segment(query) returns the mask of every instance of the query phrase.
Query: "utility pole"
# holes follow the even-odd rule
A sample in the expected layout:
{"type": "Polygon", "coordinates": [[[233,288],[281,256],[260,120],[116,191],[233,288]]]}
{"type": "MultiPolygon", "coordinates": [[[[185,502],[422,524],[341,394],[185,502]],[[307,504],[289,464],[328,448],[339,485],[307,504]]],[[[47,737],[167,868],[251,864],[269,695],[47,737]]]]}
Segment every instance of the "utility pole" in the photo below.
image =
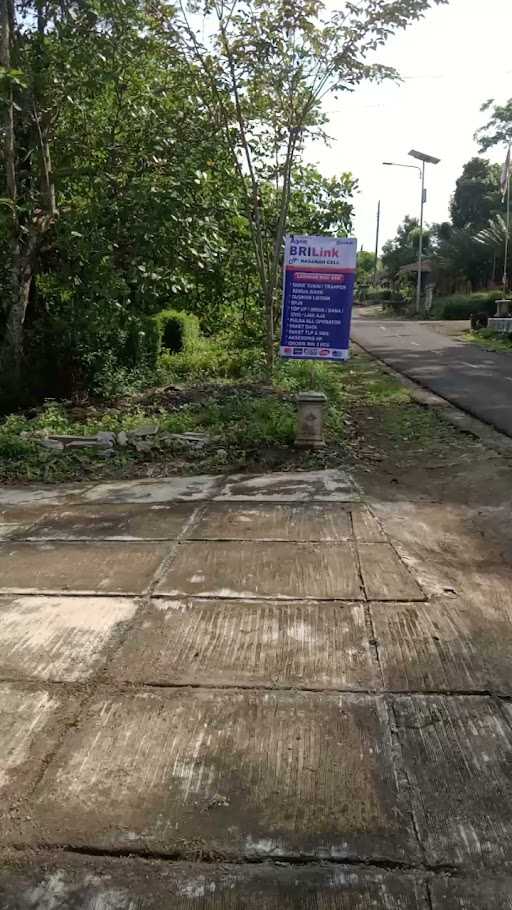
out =
{"type": "Polygon", "coordinates": [[[422,272],[423,250],[424,205],[426,201],[425,178],[425,163],[438,164],[440,159],[415,150],[410,150],[409,155],[421,161],[422,167],[387,161],[382,162],[383,165],[415,169],[420,173],[421,183],[420,230],[417,269],[416,304],[416,312],[420,314],[421,306],[422,272]]]}
{"type": "Polygon", "coordinates": [[[377,210],[376,235],[375,250],[375,258],[373,276],[373,281],[372,283],[375,288],[376,282],[377,269],[378,257],[379,244],[380,224],[381,202],[379,199],[377,210]]]}
{"type": "Polygon", "coordinates": [[[508,291],[508,264],[509,254],[510,232],[510,172],[507,176],[507,201],[506,224],[505,253],[503,279],[503,286],[504,294],[506,295],[508,291]]]}
{"type": "Polygon", "coordinates": [[[440,159],[435,157],[413,149],[409,153],[409,155],[422,162],[421,175],[421,199],[420,222],[420,230],[418,256],[417,283],[416,294],[416,311],[419,315],[421,311],[422,269],[423,249],[424,206],[426,201],[425,180],[425,163],[438,164],[440,159]]]}
{"type": "Polygon", "coordinates": [[[421,195],[420,218],[420,232],[419,237],[418,260],[417,282],[416,291],[416,311],[419,315],[421,311],[422,270],[423,248],[423,234],[424,212],[424,207],[426,199],[425,182],[425,159],[422,163],[421,184],[421,195]]]}

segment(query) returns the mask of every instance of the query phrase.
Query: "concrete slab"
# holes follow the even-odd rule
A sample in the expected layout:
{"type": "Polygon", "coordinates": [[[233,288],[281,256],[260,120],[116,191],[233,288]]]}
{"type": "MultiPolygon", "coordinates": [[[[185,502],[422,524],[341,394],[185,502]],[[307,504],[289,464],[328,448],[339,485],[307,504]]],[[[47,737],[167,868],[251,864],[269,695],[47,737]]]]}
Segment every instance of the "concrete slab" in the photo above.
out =
{"type": "Polygon", "coordinates": [[[485,611],[477,609],[457,598],[446,598],[425,604],[372,604],[371,609],[378,646],[380,663],[386,688],[408,691],[414,690],[481,691],[494,691],[504,694],[512,693],[512,622],[511,611],[493,610],[491,605],[485,611]]]}
{"type": "Polygon", "coordinates": [[[0,540],[9,539],[25,533],[38,521],[44,516],[51,507],[43,505],[34,507],[30,505],[21,504],[18,506],[9,506],[5,507],[0,510],[0,540]]]}
{"type": "Polygon", "coordinates": [[[184,602],[157,598],[144,612],[110,665],[108,674],[118,681],[180,685],[301,687],[319,689],[372,689],[379,687],[380,675],[369,643],[363,604],[325,604],[198,601],[184,602]]]}
{"type": "Polygon", "coordinates": [[[349,509],[341,504],[318,503],[298,504],[256,504],[241,505],[222,503],[216,503],[207,506],[206,510],[197,524],[186,536],[192,539],[253,540],[259,539],[308,541],[323,540],[344,540],[352,537],[351,515],[349,509]]]}
{"type": "Polygon", "coordinates": [[[46,513],[36,525],[30,528],[28,534],[22,534],[32,539],[55,539],[66,540],[99,539],[125,540],[154,539],[166,540],[177,538],[194,513],[194,507],[183,503],[176,503],[171,506],[122,504],[94,505],[65,507],[46,513]]]}
{"type": "Polygon", "coordinates": [[[35,688],[22,684],[2,682],[0,688],[0,823],[3,838],[5,834],[4,824],[8,825],[7,811],[10,804],[25,795],[42,769],[44,761],[55,745],[61,728],[69,721],[69,712],[73,705],[73,701],[60,692],[48,690],[40,686],[35,688]]]}
{"type": "Polygon", "coordinates": [[[477,696],[455,697],[418,696],[412,697],[400,696],[392,700],[396,725],[411,796],[417,832],[424,847],[427,862],[431,864],[452,864],[470,867],[491,865],[497,868],[512,863],[512,732],[498,706],[490,699],[477,696]]]}
{"type": "Polygon", "coordinates": [[[138,594],[145,591],[169,550],[171,543],[111,543],[105,542],[71,543],[45,543],[5,542],[0,545],[0,591],[8,593],[19,593],[60,592],[90,594],[100,593],[121,594],[138,594]]]}
{"type": "Polygon", "coordinates": [[[280,472],[272,474],[254,475],[239,474],[228,477],[215,499],[219,500],[238,501],[250,500],[255,501],[272,501],[276,502],[317,500],[324,501],[345,501],[358,500],[360,496],[359,489],[350,475],[344,471],[333,469],[329,470],[305,472],[280,472]]]}
{"type": "MultiPolygon", "coordinates": [[[[441,596],[448,590],[454,591],[465,600],[485,609],[488,604],[510,604],[512,545],[510,530],[510,502],[503,498],[503,492],[498,507],[469,508],[457,503],[403,503],[380,502],[371,505],[401,557],[430,596],[441,596]]],[[[469,473],[468,484],[472,481],[469,473]]]]}
{"type": "Polygon", "coordinates": [[[389,543],[372,543],[358,542],[357,547],[366,596],[370,600],[426,600],[425,595],[413,577],[389,543]]]}
{"type": "Polygon", "coordinates": [[[504,878],[500,877],[484,879],[480,877],[475,879],[436,877],[429,884],[429,888],[432,898],[432,910],[512,910],[512,878],[504,878]]]}
{"type": "Polygon", "coordinates": [[[39,866],[22,863],[19,857],[13,866],[5,863],[0,872],[0,903],[10,910],[149,910],[278,910],[305,910],[313,907],[317,910],[404,910],[426,910],[425,889],[420,877],[374,870],[358,870],[344,865],[295,867],[277,866],[265,863],[249,865],[167,863],[118,858],[114,861],[98,859],[88,860],[70,855],[57,858],[43,854],[38,859],[39,866]]]}
{"type": "Polygon", "coordinates": [[[95,486],[84,494],[84,499],[90,502],[123,503],[133,503],[142,502],[151,503],[181,501],[193,501],[211,498],[217,492],[221,478],[216,476],[196,475],[198,476],[178,476],[157,480],[149,480],[103,483],[95,486]]]}
{"type": "Polygon", "coordinates": [[[359,508],[354,507],[351,514],[353,527],[353,533],[355,538],[361,541],[372,542],[384,542],[386,538],[378,521],[369,509],[361,505],[359,508]]]}
{"type": "Polygon", "coordinates": [[[28,484],[27,485],[18,487],[0,486],[0,505],[6,505],[33,504],[39,503],[50,504],[57,504],[65,502],[77,502],[81,497],[89,488],[91,484],[78,485],[62,484],[45,487],[38,487],[28,484]]]}
{"type": "Polygon", "coordinates": [[[99,668],[104,660],[108,646],[115,642],[123,627],[135,614],[137,607],[136,602],[128,598],[13,596],[0,598],[0,677],[20,677],[69,682],[87,679],[99,668]]]}
{"type": "Polygon", "coordinates": [[[108,850],[157,851],[190,860],[205,855],[232,858],[325,858],[400,861],[416,857],[416,844],[397,787],[385,703],[369,696],[180,689],[170,691],[97,694],[54,758],[34,796],[32,809],[34,830],[27,840],[108,850]]]}
{"type": "Polygon", "coordinates": [[[179,545],[174,560],[164,573],[156,589],[157,593],[178,596],[246,598],[261,597],[299,599],[303,598],[353,600],[363,599],[356,558],[352,545],[348,541],[335,544],[242,541],[185,542],[179,545]]]}

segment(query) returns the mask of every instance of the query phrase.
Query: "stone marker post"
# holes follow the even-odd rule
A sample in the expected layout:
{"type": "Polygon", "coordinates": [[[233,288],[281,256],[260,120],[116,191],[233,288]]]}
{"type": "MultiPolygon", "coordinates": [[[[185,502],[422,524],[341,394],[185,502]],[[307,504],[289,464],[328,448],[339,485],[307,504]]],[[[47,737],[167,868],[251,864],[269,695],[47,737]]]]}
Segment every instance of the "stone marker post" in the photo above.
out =
{"type": "Polygon", "coordinates": [[[512,305],[510,300],[497,300],[496,303],[497,310],[494,318],[507,317],[512,306],[512,305]]]}
{"type": "Polygon", "coordinates": [[[297,416],[297,430],[295,444],[297,447],[308,448],[322,448],[325,444],[323,438],[323,419],[325,406],[327,399],[324,393],[311,391],[297,394],[298,415],[297,416]]]}

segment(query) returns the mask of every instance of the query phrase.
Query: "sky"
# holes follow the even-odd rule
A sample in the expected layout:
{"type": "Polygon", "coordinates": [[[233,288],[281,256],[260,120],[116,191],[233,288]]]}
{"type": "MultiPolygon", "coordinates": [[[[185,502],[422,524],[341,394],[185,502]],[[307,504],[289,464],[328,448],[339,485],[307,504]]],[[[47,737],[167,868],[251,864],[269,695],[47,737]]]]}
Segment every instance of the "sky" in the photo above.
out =
{"type": "MultiPolygon", "coordinates": [[[[360,190],[355,199],[354,235],[358,238],[359,249],[374,250],[377,202],[381,199],[381,229],[379,246],[394,235],[405,215],[418,216],[420,205],[419,174],[413,170],[381,166],[384,160],[415,164],[407,152],[415,148],[440,158],[440,165],[427,166],[425,219],[427,223],[448,220],[449,200],[464,163],[479,152],[472,135],[485,121],[485,114],[480,112],[481,104],[493,97],[500,104],[512,96],[512,57],[509,52],[512,29],[512,0],[451,0],[448,6],[436,7],[428,11],[424,19],[394,36],[378,55],[379,62],[396,67],[402,77],[402,83],[363,84],[351,94],[345,92],[337,99],[327,98],[325,106],[330,118],[329,133],[332,138],[330,147],[315,142],[308,147],[307,156],[326,176],[350,171],[358,178],[360,190]]],[[[491,160],[503,163],[507,150],[499,147],[486,153],[491,160]]]]}

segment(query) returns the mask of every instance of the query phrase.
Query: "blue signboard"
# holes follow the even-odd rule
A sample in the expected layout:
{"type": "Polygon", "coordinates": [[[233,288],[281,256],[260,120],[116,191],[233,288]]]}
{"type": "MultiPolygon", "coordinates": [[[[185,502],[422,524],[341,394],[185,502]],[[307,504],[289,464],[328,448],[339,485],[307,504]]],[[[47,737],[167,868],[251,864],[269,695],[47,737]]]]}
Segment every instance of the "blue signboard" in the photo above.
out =
{"type": "Polygon", "coordinates": [[[280,353],[283,358],[319,360],[346,360],[349,356],[350,327],[355,277],[357,240],[330,237],[289,235],[286,239],[282,319],[280,353]]]}

